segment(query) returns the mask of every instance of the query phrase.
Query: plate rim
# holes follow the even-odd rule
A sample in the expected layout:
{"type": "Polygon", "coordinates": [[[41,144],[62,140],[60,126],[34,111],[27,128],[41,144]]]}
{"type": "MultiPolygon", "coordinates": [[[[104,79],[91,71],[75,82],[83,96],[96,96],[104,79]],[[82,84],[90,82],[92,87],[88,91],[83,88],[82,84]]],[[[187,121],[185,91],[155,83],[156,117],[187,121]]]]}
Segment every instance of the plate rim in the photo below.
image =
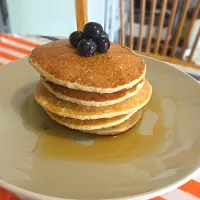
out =
{"type": "MultiPolygon", "coordinates": [[[[150,191],[142,194],[134,195],[124,197],[112,198],[108,198],[111,200],[125,200],[129,199],[140,200],[149,199],[164,195],[165,194],[175,189],[179,189],[178,188],[186,183],[193,178],[196,174],[196,173],[200,172],[200,170],[198,166],[196,166],[195,170],[190,172],[182,178],[179,180],[172,183],[168,185],[155,190],[150,191]]],[[[0,186],[6,189],[20,197],[21,195],[21,197],[26,196],[24,197],[32,198],[32,200],[39,200],[43,199],[48,200],[78,200],[80,199],[62,198],[50,196],[45,195],[33,192],[19,187],[11,184],[5,181],[0,178],[0,186]]],[[[107,199],[101,199],[104,200],[109,200],[107,199]]]]}

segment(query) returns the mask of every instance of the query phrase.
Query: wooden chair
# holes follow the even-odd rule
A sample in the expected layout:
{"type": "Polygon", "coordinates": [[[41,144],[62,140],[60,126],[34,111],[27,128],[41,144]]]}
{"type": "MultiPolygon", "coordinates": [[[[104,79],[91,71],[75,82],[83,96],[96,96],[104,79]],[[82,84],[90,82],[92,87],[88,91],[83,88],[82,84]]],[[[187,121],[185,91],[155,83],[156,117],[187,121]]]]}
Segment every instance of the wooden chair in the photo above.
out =
{"type": "MultiPolygon", "coordinates": [[[[200,38],[200,27],[191,51],[191,52],[187,61],[183,60],[183,56],[188,44],[190,34],[194,23],[198,15],[200,8],[200,0],[198,0],[196,7],[193,13],[192,17],[186,36],[185,36],[180,55],[177,59],[175,56],[178,45],[188,10],[190,4],[190,0],[184,1],[184,5],[175,33],[173,44],[171,50],[172,50],[169,56],[166,56],[167,51],[169,46],[170,36],[175,17],[175,15],[177,8],[178,0],[173,0],[172,8],[170,17],[168,23],[168,27],[165,39],[161,51],[159,51],[161,35],[165,14],[167,4],[167,0],[162,0],[162,4],[158,27],[157,32],[157,38],[154,47],[153,52],[150,53],[150,48],[152,40],[152,33],[154,22],[156,4],[157,0],[151,0],[150,19],[149,21],[148,34],[146,42],[145,52],[140,52],[143,54],[164,61],[187,66],[191,66],[200,70],[200,66],[197,66],[195,63],[191,62],[194,51],[200,38]]],[[[145,10],[145,4],[146,0],[141,0],[140,15],[140,25],[139,36],[138,40],[137,51],[141,51],[142,45],[143,40],[142,39],[144,22],[145,10]]],[[[133,24],[134,0],[129,0],[130,6],[129,4],[130,24],[130,36],[129,45],[131,49],[133,46],[133,24]]],[[[124,1],[120,0],[120,8],[121,34],[121,38],[120,43],[124,46],[124,25],[123,21],[124,17],[124,1]]]]}
{"type": "MultiPolygon", "coordinates": [[[[189,39],[190,34],[192,30],[193,25],[199,13],[200,9],[200,0],[198,0],[197,4],[194,11],[183,43],[181,49],[180,55],[177,57],[176,53],[181,34],[183,30],[184,25],[191,0],[185,0],[181,14],[179,18],[178,25],[176,28],[170,55],[166,55],[169,48],[169,43],[173,25],[175,20],[175,14],[177,10],[178,0],[173,0],[173,2],[166,35],[162,45],[161,44],[161,37],[167,4],[167,0],[162,0],[161,13],[160,12],[159,22],[157,30],[157,34],[156,39],[153,45],[153,50],[152,47],[152,33],[154,24],[155,16],[155,12],[157,0],[151,0],[150,17],[148,27],[148,32],[145,47],[142,52],[143,40],[143,33],[145,14],[145,6],[146,0],[140,0],[140,17],[139,36],[137,39],[137,47],[138,48],[134,49],[137,53],[145,55],[164,61],[185,66],[189,66],[193,68],[200,69],[200,66],[196,65],[192,60],[193,55],[199,39],[200,39],[200,27],[192,48],[191,52],[187,61],[183,59],[184,53],[187,47],[189,39]]],[[[76,0],[76,9],[77,29],[80,30],[82,29],[85,23],[87,23],[87,0],[76,0]]],[[[129,19],[130,17],[129,30],[130,29],[128,46],[133,49],[134,40],[135,40],[133,27],[134,21],[134,0],[129,0],[129,19]]],[[[125,46],[125,34],[124,11],[124,0],[119,0],[120,6],[120,44],[125,46]]]]}

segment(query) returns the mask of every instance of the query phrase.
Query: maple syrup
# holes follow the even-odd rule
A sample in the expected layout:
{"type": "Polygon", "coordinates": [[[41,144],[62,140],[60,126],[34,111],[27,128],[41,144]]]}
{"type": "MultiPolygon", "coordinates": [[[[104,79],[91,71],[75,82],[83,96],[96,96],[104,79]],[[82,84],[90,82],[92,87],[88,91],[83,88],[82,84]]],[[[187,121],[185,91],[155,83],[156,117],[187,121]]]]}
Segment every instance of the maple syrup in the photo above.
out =
{"type": "Polygon", "coordinates": [[[157,95],[153,93],[150,102],[144,107],[143,112],[150,110],[158,115],[158,119],[153,129],[152,135],[143,135],[139,132],[140,122],[132,128],[118,136],[99,136],[82,133],[78,131],[72,130],[58,124],[49,118],[40,106],[36,102],[32,96],[25,102],[21,110],[21,116],[24,121],[24,126],[28,129],[38,134],[38,143],[35,150],[38,155],[58,159],[65,159],[73,161],[98,162],[132,161],[137,158],[143,156],[153,153],[161,147],[164,141],[164,135],[166,131],[163,123],[163,112],[161,106],[161,99],[157,95]]]}

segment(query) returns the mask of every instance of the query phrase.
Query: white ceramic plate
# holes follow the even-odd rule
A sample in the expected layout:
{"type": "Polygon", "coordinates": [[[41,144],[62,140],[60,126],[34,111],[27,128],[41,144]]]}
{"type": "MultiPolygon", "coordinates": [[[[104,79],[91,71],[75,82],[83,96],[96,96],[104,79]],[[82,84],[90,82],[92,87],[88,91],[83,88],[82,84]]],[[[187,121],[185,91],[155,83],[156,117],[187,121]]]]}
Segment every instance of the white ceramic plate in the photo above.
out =
{"type": "Polygon", "coordinates": [[[144,110],[144,117],[138,125],[127,133],[115,138],[95,138],[91,136],[85,136],[74,131],[69,130],[52,122],[30,96],[33,94],[34,88],[39,76],[28,63],[27,58],[19,60],[1,68],[0,73],[0,177],[0,185],[20,196],[40,200],[79,199],[147,199],[157,196],[174,189],[189,180],[200,164],[200,88],[198,83],[190,77],[167,65],[158,61],[144,57],[147,64],[147,77],[153,87],[153,95],[151,101],[144,110]]]}

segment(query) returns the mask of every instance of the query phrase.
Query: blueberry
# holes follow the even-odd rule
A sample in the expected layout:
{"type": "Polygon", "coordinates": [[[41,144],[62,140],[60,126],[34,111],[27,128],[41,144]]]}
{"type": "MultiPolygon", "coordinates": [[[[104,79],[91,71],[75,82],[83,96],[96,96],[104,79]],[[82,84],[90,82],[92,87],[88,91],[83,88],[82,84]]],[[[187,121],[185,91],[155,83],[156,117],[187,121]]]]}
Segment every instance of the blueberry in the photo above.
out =
{"type": "Polygon", "coordinates": [[[104,31],[103,31],[100,37],[104,38],[108,38],[109,40],[109,38],[108,34],[104,31]]]}
{"type": "Polygon", "coordinates": [[[82,31],[74,31],[74,32],[70,34],[69,39],[71,45],[76,48],[78,43],[80,42],[80,39],[81,41],[84,37],[84,35],[82,31]]]}
{"type": "Polygon", "coordinates": [[[97,46],[95,42],[91,39],[83,39],[78,43],[77,48],[79,55],[89,57],[87,56],[92,56],[96,50],[97,48],[97,46]]]}
{"type": "Polygon", "coordinates": [[[97,51],[100,53],[106,53],[108,50],[110,46],[110,42],[108,38],[106,37],[102,38],[104,37],[100,37],[96,40],[97,46],[97,51]]]}
{"type": "Polygon", "coordinates": [[[86,24],[83,30],[83,32],[85,36],[94,40],[96,40],[98,37],[99,36],[101,35],[103,31],[103,27],[98,23],[94,22],[90,22],[86,24]]]}

